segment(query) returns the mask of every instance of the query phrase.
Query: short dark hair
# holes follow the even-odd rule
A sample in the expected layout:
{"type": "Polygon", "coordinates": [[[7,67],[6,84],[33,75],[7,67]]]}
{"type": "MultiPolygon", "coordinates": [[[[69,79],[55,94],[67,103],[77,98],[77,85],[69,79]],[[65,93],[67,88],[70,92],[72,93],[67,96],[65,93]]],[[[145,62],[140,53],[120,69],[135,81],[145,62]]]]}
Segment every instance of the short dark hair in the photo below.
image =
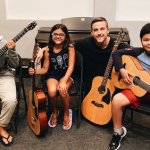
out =
{"type": "Polygon", "coordinates": [[[91,23],[91,29],[92,31],[92,27],[93,23],[101,21],[99,22],[104,21],[106,22],[107,29],[108,27],[108,23],[106,19],[102,17],[98,17],[94,19],[91,23]]]}
{"type": "Polygon", "coordinates": [[[53,51],[53,47],[55,43],[54,43],[52,39],[52,35],[51,35],[53,32],[54,31],[57,29],[61,29],[65,34],[65,39],[63,43],[63,49],[66,51],[68,51],[68,47],[70,47],[70,44],[74,44],[73,43],[70,39],[70,38],[67,27],[65,25],[61,24],[57,24],[53,26],[50,32],[49,43],[48,41],[49,52],[52,52],[53,51]]]}
{"type": "Polygon", "coordinates": [[[143,36],[146,34],[150,34],[150,23],[147,23],[147,24],[143,26],[140,32],[140,38],[142,41],[143,36]]]}

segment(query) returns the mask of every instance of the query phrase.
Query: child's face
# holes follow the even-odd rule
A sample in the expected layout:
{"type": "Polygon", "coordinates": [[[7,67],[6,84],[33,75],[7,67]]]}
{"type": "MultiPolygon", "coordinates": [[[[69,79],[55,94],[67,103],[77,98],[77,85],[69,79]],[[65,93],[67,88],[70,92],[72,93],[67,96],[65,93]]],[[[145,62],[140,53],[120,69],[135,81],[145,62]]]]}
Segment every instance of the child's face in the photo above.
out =
{"type": "Polygon", "coordinates": [[[63,43],[65,39],[65,34],[61,29],[57,29],[53,31],[52,39],[55,44],[59,44],[58,45],[63,43]]]}
{"type": "Polygon", "coordinates": [[[145,34],[142,38],[141,43],[143,47],[148,54],[150,54],[150,34],[145,34]]]}

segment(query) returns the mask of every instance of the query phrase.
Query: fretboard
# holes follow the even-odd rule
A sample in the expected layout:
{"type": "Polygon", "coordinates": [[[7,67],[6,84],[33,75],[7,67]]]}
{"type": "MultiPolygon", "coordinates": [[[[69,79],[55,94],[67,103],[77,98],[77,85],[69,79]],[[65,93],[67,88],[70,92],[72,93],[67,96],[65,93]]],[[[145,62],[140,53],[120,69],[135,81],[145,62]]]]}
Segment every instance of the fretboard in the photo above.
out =
{"type": "Polygon", "coordinates": [[[110,73],[113,62],[112,53],[117,50],[118,45],[116,45],[114,46],[109,59],[106,69],[104,75],[101,85],[104,86],[106,86],[107,81],[110,73]]]}
{"type": "MultiPolygon", "coordinates": [[[[28,29],[26,28],[24,28],[19,34],[12,39],[15,43],[26,33],[28,32],[28,29]]],[[[7,44],[1,48],[0,51],[0,55],[1,57],[4,53],[5,52],[8,50],[7,44]]]]}

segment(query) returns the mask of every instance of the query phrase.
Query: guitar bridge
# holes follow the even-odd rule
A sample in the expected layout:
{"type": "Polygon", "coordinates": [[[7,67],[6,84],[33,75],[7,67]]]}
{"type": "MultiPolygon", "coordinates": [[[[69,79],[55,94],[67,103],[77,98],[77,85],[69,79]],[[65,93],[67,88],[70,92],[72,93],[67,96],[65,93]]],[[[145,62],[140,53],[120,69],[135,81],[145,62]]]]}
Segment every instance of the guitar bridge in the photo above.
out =
{"type": "Polygon", "coordinates": [[[98,107],[103,107],[101,108],[105,107],[101,104],[95,101],[92,101],[91,103],[98,107]]]}

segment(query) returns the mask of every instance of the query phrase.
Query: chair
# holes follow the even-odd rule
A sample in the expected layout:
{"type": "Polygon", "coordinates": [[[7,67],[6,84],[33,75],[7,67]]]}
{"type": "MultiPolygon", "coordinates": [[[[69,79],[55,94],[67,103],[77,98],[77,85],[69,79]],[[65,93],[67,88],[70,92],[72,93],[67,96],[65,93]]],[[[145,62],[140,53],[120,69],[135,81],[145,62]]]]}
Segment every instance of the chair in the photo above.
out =
{"type": "MultiPolygon", "coordinates": [[[[75,51],[75,65],[74,69],[75,75],[75,79],[74,83],[69,90],[69,93],[70,97],[73,96],[78,96],[78,101],[79,99],[78,106],[79,107],[73,107],[72,109],[78,110],[77,123],[77,128],[81,127],[80,126],[80,122],[81,108],[81,103],[83,99],[83,58],[81,54],[77,51],[75,51]]],[[[47,95],[48,95],[48,91],[47,86],[45,81],[45,77],[42,77],[42,84],[43,82],[42,88],[43,92],[47,95]]],[[[50,106],[49,104],[48,108],[50,106]]]]}
{"type": "MultiPolygon", "coordinates": [[[[136,109],[134,109],[129,106],[127,106],[124,108],[122,120],[122,124],[123,124],[126,113],[127,108],[128,109],[131,110],[131,121],[133,121],[133,111],[144,114],[150,116],[150,101],[146,101],[142,102],[142,104],[136,109]]],[[[147,130],[147,127],[143,127],[142,125],[143,128],[146,128],[147,130]]],[[[137,126],[140,126],[140,128],[142,126],[139,125],[137,126]]]]}
{"type": "Polygon", "coordinates": [[[24,100],[25,104],[25,106],[26,112],[28,110],[27,107],[26,97],[25,92],[23,79],[22,74],[22,60],[19,54],[18,53],[19,61],[19,65],[16,69],[16,76],[14,76],[20,80],[18,81],[16,81],[16,85],[17,97],[18,103],[17,104],[17,108],[15,120],[15,130],[14,132],[16,135],[17,131],[18,121],[19,111],[20,97],[21,88],[22,86],[24,100]]]}

